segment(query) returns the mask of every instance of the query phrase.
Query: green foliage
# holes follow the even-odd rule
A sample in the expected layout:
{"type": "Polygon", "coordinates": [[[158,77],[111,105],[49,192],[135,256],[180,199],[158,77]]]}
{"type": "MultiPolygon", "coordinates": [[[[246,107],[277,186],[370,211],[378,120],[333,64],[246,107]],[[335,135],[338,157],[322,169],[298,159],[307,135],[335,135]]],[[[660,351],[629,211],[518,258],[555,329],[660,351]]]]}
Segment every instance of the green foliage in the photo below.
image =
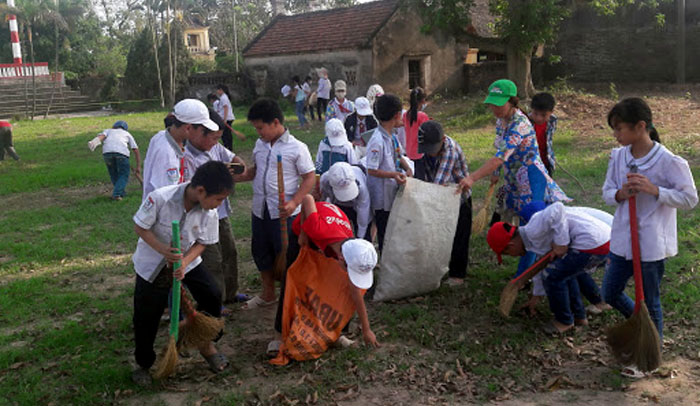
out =
{"type": "MultiPolygon", "coordinates": [[[[221,72],[234,73],[236,72],[235,55],[231,55],[217,54],[215,58],[215,70],[221,72]]],[[[242,65],[242,59],[239,58],[239,67],[243,66],[242,65]]]]}
{"type": "Polygon", "coordinates": [[[424,18],[425,23],[420,29],[425,33],[430,32],[436,28],[457,34],[461,33],[471,22],[470,8],[473,6],[473,0],[411,0],[406,3],[406,7],[417,7],[419,11],[424,18]]]}
{"type": "Polygon", "coordinates": [[[522,52],[527,52],[539,43],[550,43],[555,40],[561,21],[569,15],[570,11],[566,4],[558,0],[490,0],[490,11],[496,17],[495,30],[497,35],[522,52]]]}
{"type": "Polygon", "coordinates": [[[218,65],[217,61],[201,58],[193,58],[193,62],[190,69],[190,73],[194,74],[195,73],[205,73],[212,72],[218,70],[218,65]]]}
{"type": "Polygon", "coordinates": [[[125,84],[129,90],[135,97],[144,98],[152,97],[157,94],[158,88],[158,81],[155,67],[152,37],[152,32],[149,27],[145,27],[141,32],[131,46],[127,58],[127,64],[125,72],[125,84]]]}

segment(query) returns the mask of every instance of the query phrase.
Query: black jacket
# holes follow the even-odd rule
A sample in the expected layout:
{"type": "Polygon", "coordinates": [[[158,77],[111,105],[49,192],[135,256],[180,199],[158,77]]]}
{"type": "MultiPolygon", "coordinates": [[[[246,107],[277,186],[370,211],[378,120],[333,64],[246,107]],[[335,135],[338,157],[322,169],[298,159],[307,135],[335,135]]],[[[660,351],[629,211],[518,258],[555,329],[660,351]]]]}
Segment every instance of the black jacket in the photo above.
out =
{"type": "MultiPolygon", "coordinates": [[[[349,115],[346,119],[344,124],[349,142],[353,142],[356,131],[357,123],[357,112],[352,113],[354,114],[349,115]]],[[[365,116],[366,131],[374,129],[379,125],[373,116],[365,116]]]]}

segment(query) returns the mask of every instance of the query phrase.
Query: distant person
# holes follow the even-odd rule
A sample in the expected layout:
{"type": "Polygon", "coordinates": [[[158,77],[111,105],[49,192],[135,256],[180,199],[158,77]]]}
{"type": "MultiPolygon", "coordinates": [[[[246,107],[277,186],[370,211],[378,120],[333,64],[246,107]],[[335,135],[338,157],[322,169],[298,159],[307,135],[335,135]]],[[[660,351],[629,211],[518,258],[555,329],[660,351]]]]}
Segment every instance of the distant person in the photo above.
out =
{"type": "Polygon", "coordinates": [[[300,129],[304,129],[308,122],[307,121],[304,113],[305,109],[306,97],[306,93],[300,80],[299,76],[294,76],[292,79],[294,86],[291,94],[295,103],[295,111],[300,127],[300,129]]]}
{"type": "Polygon", "coordinates": [[[126,193],[125,189],[129,179],[130,169],[130,149],[134,152],[136,163],[135,175],[140,178],[141,170],[141,161],[138,147],[133,137],[128,131],[128,125],[125,121],[119,120],[113,124],[112,129],[108,129],[103,131],[96,137],[87,144],[92,152],[102,142],[103,158],[108,170],[113,187],[112,200],[122,200],[126,193]]]}
{"type": "Polygon", "coordinates": [[[305,80],[302,86],[302,90],[303,90],[306,96],[305,105],[305,115],[307,110],[309,113],[311,123],[315,120],[314,108],[317,101],[317,97],[316,92],[313,91],[311,87],[312,82],[312,78],[310,76],[306,76],[305,80]]]}
{"type": "Polygon", "coordinates": [[[331,83],[328,77],[328,71],[324,68],[319,69],[319,77],[317,91],[317,113],[319,121],[324,121],[323,117],[326,113],[326,111],[330,99],[331,83]]]}
{"type": "Polygon", "coordinates": [[[347,86],[344,80],[337,80],[334,85],[335,97],[329,103],[326,112],[326,121],[335,118],[339,119],[344,123],[347,117],[354,112],[354,105],[350,100],[346,99],[347,86]]]}
{"type": "Polygon", "coordinates": [[[356,111],[347,117],[345,123],[345,127],[347,139],[354,147],[359,160],[366,155],[366,143],[362,136],[366,132],[374,129],[379,125],[374,117],[372,108],[368,99],[364,97],[358,97],[355,101],[356,111]]]}
{"type": "Polygon", "coordinates": [[[368,89],[366,95],[366,97],[370,103],[370,108],[374,109],[374,105],[377,97],[381,96],[385,93],[381,85],[377,84],[372,84],[368,89]]]}
{"type": "MultiPolygon", "coordinates": [[[[233,140],[232,136],[234,131],[232,126],[235,119],[235,117],[230,99],[231,98],[229,90],[227,86],[223,84],[219,84],[216,89],[216,93],[219,98],[218,110],[215,110],[227,124],[223,131],[222,140],[225,147],[231,151],[233,150],[233,140]]],[[[235,132],[240,141],[245,141],[245,135],[237,131],[235,132]]]]}
{"type": "MultiPolygon", "coordinates": [[[[207,96],[207,101],[211,106],[214,111],[218,113],[217,114],[218,116],[219,106],[219,98],[216,93],[209,93],[207,96]]],[[[223,131],[223,127],[222,126],[221,131],[223,131]]]]}
{"type": "Polygon", "coordinates": [[[17,153],[13,145],[13,141],[12,126],[9,122],[5,121],[0,121],[0,161],[4,160],[5,154],[6,153],[12,157],[16,161],[21,160],[17,153]]]}
{"type": "Polygon", "coordinates": [[[430,119],[427,114],[423,112],[426,105],[427,96],[424,90],[419,87],[415,87],[410,94],[410,108],[403,116],[405,135],[405,140],[406,154],[410,159],[415,160],[419,159],[424,155],[418,152],[418,137],[419,127],[430,119]]]}
{"type": "Polygon", "coordinates": [[[345,129],[342,123],[339,119],[331,119],[325,123],[325,131],[326,137],[320,141],[316,158],[316,174],[324,174],[333,165],[338,162],[345,162],[354,165],[358,163],[352,144],[347,139],[345,129]]]}
{"type": "Polygon", "coordinates": [[[553,146],[553,138],[556,128],[558,119],[553,113],[555,105],[555,99],[551,94],[544,92],[534,95],[531,101],[529,118],[532,123],[535,130],[540,156],[547,171],[552,178],[556,164],[553,146]]]}

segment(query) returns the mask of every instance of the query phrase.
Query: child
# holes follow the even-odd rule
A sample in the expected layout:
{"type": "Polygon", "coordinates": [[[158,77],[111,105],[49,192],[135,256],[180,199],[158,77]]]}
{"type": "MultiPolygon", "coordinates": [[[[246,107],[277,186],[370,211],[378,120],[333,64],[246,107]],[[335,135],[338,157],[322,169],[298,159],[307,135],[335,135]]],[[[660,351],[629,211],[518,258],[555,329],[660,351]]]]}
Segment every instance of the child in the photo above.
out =
{"type": "Polygon", "coordinates": [[[301,84],[299,76],[294,76],[292,79],[294,83],[294,87],[292,92],[292,96],[295,102],[295,111],[300,125],[300,129],[304,129],[304,128],[307,123],[304,113],[306,100],[307,95],[301,84]]]}
{"type": "Polygon", "coordinates": [[[427,114],[422,111],[424,109],[427,96],[424,90],[419,87],[415,87],[410,94],[410,108],[403,116],[403,120],[405,135],[406,154],[411,160],[416,160],[422,157],[422,155],[418,150],[418,138],[419,126],[430,119],[427,114]]]}
{"type": "MultiPolygon", "coordinates": [[[[216,89],[216,93],[219,99],[217,106],[218,110],[215,110],[226,123],[226,125],[223,129],[222,141],[225,147],[231,151],[232,151],[232,145],[233,141],[232,134],[233,130],[232,127],[235,117],[230,99],[231,98],[229,90],[227,86],[223,84],[219,84],[216,89]]],[[[238,137],[241,141],[246,140],[242,133],[236,132],[238,137]]]]}
{"type": "Polygon", "coordinates": [[[319,121],[323,121],[323,116],[326,112],[330,98],[331,84],[330,80],[328,78],[328,71],[324,68],[319,69],[319,77],[317,91],[317,101],[316,105],[317,109],[317,113],[319,121]]]}
{"type": "MultiPolygon", "coordinates": [[[[276,101],[263,98],[253,103],[248,113],[248,119],[255,128],[260,138],[256,143],[252,154],[253,166],[247,168],[239,181],[253,181],[252,228],[252,238],[251,247],[252,255],[262,279],[262,293],[247,302],[244,308],[251,309],[274,304],[275,298],[273,266],[275,258],[281,249],[280,228],[280,219],[287,221],[290,234],[292,222],[300,210],[299,206],[304,196],[311,191],[315,183],[315,167],[307,146],[292,136],[284,126],[284,115],[276,101]],[[277,170],[277,155],[282,156],[285,197],[284,206],[280,207],[278,191],[277,170]]],[[[292,263],[296,257],[299,248],[295,237],[291,234],[287,256],[288,264],[292,263]]]]}
{"type": "Polygon", "coordinates": [[[353,166],[344,162],[339,162],[331,166],[332,167],[320,177],[320,185],[321,197],[340,207],[350,220],[353,226],[353,231],[355,236],[371,241],[369,226],[371,219],[371,203],[369,191],[367,187],[367,178],[362,168],[358,166],[353,166]]]}
{"type": "Polygon", "coordinates": [[[184,144],[186,140],[193,137],[199,133],[206,133],[219,130],[219,126],[209,118],[209,111],[205,104],[195,99],[185,99],[174,105],[173,116],[169,121],[170,125],[165,130],[158,133],[151,139],[144,161],[143,200],[153,191],[161,187],[178,184],[184,182],[186,168],[184,157],[184,144]]]}
{"type": "Polygon", "coordinates": [[[358,163],[353,147],[347,139],[345,129],[342,122],[338,119],[331,119],[325,123],[325,129],[326,137],[320,141],[316,158],[316,173],[320,175],[326,172],[331,166],[337,162],[345,162],[354,165],[358,163]]]}
{"type": "Polygon", "coordinates": [[[368,99],[364,97],[358,97],[355,102],[356,111],[347,117],[344,124],[348,141],[351,142],[357,152],[359,152],[363,156],[358,156],[359,159],[365,155],[366,147],[365,141],[361,136],[366,132],[375,129],[378,125],[376,120],[373,116],[372,108],[368,99]]]}
{"type": "Polygon", "coordinates": [[[372,84],[368,89],[366,95],[366,97],[370,103],[370,108],[374,109],[374,104],[375,102],[378,97],[383,95],[384,91],[381,85],[377,84],[372,84]]]}
{"type": "Polygon", "coordinates": [[[535,130],[540,156],[550,177],[552,176],[556,165],[553,147],[553,134],[556,132],[557,118],[553,113],[555,105],[555,99],[550,93],[543,92],[535,95],[532,99],[530,105],[531,111],[528,117],[532,123],[535,130]]]}
{"type": "Polygon", "coordinates": [[[113,187],[112,200],[122,200],[125,195],[125,188],[128,183],[130,170],[129,154],[129,149],[133,150],[136,160],[136,166],[135,173],[138,178],[141,171],[140,155],[138,147],[133,137],[128,131],[128,125],[125,121],[119,120],[113,124],[112,129],[105,130],[87,144],[92,152],[100,143],[104,142],[103,147],[103,158],[107,167],[113,187]]]}
{"type": "Polygon", "coordinates": [[[380,253],[383,248],[384,236],[392,204],[399,185],[405,184],[407,176],[411,177],[412,173],[406,161],[402,159],[403,151],[393,130],[402,124],[402,107],[400,99],[396,96],[391,94],[386,94],[377,98],[375,112],[380,125],[375,131],[367,146],[368,187],[370,191],[372,208],[377,229],[377,236],[380,253]]]}
{"type": "Polygon", "coordinates": [[[21,160],[17,153],[13,145],[12,134],[12,125],[7,121],[0,121],[0,161],[4,160],[5,155],[6,151],[15,161],[21,160]]]}
{"type": "Polygon", "coordinates": [[[604,262],[609,251],[610,243],[610,226],[578,209],[566,208],[561,202],[557,202],[534,214],[526,225],[518,227],[502,222],[495,223],[490,229],[487,235],[487,243],[497,255],[500,264],[502,254],[514,256],[523,256],[528,252],[533,252],[537,255],[542,256],[551,250],[556,258],[542,273],[544,285],[554,319],[542,327],[547,334],[560,334],[573,328],[575,324],[587,324],[586,311],[580,296],[579,288],[576,279],[579,274],[604,262]]]}
{"type": "Polygon", "coordinates": [[[354,112],[355,108],[352,102],[346,99],[347,84],[342,79],[335,82],[335,98],[329,102],[326,112],[326,121],[336,117],[344,123],[347,117],[354,112]]]}
{"type": "MultiPolygon", "coordinates": [[[[645,303],[663,342],[663,320],[659,289],[665,268],[665,260],[678,254],[676,222],[676,209],[690,210],[698,204],[697,190],[687,161],[671,152],[661,145],[658,133],[652,122],[652,113],[646,102],[640,98],[627,98],[616,104],[608,114],[608,123],[616,140],[623,146],[612,150],[605,182],[603,188],[603,198],[605,202],[616,207],[612,228],[609,264],[603,282],[604,300],[628,318],[632,315],[634,303],[624,292],[628,279],[633,276],[632,255],[630,240],[629,198],[635,195],[639,234],[645,303]]],[[[639,377],[641,373],[632,365],[622,371],[628,376],[639,377]]]]}
{"type": "Polygon", "coordinates": [[[308,109],[311,123],[315,120],[314,108],[317,100],[317,97],[314,92],[312,92],[311,86],[312,80],[310,76],[306,76],[305,80],[302,86],[302,90],[303,90],[306,96],[305,105],[305,113],[308,109]]]}
{"type": "MultiPolygon", "coordinates": [[[[450,137],[445,135],[441,125],[435,121],[427,121],[420,125],[417,134],[417,152],[423,156],[415,162],[415,177],[424,181],[442,185],[455,185],[469,174],[465,157],[459,144],[450,137]]],[[[456,231],[454,236],[449,267],[449,276],[447,283],[451,286],[462,285],[467,272],[469,249],[469,242],[472,224],[472,207],[470,194],[462,194],[456,231]]]]}
{"type": "MultiPolygon", "coordinates": [[[[237,251],[230,221],[231,207],[227,197],[217,209],[219,221],[219,243],[208,245],[202,254],[203,261],[210,274],[217,283],[222,295],[223,304],[234,302],[245,301],[249,299],[245,294],[237,294],[238,288],[238,278],[237,251]]],[[[219,131],[195,135],[185,147],[185,157],[187,172],[185,177],[187,181],[191,179],[195,170],[207,162],[215,161],[245,165],[244,161],[237,155],[227,149],[219,143],[224,127],[223,119],[214,111],[210,109],[210,118],[220,126],[219,131]]]]}
{"type": "MultiPolygon", "coordinates": [[[[204,267],[200,256],[206,246],[218,242],[218,223],[215,208],[219,206],[232,190],[233,182],[226,166],[220,162],[208,162],[196,170],[191,182],[161,188],[149,194],[134,217],[135,231],[140,237],[133,258],[136,280],[134,295],[134,311],[133,320],[135,339],[135,357],[139,368],[133,372],[132,378],[138,385],[149,385],[151,381],[149,370],[156,358],[153,347],[162,313],[167,304],[169,291],[174,277],[182,281],[192,294],[200,309],[218,318],[221,310],[221,294],[204,267]],[[171,224],[174,219],[181,222],[181,254],[176,254],[170,244],[172,237],[171,224]],[[181,267],[173,270],[173,264],[181,260],[181,267]]],[[[218,352],[212,341],[198,349],[212,370],[218,372],[227,367],[228,361],[224,355],[218,352]]]]}

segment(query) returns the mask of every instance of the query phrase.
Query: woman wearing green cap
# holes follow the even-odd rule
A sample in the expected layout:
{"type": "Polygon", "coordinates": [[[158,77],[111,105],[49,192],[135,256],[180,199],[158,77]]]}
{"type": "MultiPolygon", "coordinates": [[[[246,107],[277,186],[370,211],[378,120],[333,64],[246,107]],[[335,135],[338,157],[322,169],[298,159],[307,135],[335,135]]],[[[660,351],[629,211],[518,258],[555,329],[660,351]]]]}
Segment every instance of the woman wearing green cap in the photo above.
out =
{"type": "Polygon", "coordinates": [[[491,84],[488,95],[484,102],[488,105],[497,119],[496,128],[497,135],[494,144],[497,152],[483,166],[463,179],[459,185],[460,191],[468,191],[477,180],[488,176],[499,170],[502,165],[505,169],[504,176],[507,208],[517,213],[526,205],[532,201],[544,201],[548,203],[571,200],[549,176],[539,155],[535,131],[527,116],[518,107],[517,87],[511,80],[501,79],[491,84]]]}

